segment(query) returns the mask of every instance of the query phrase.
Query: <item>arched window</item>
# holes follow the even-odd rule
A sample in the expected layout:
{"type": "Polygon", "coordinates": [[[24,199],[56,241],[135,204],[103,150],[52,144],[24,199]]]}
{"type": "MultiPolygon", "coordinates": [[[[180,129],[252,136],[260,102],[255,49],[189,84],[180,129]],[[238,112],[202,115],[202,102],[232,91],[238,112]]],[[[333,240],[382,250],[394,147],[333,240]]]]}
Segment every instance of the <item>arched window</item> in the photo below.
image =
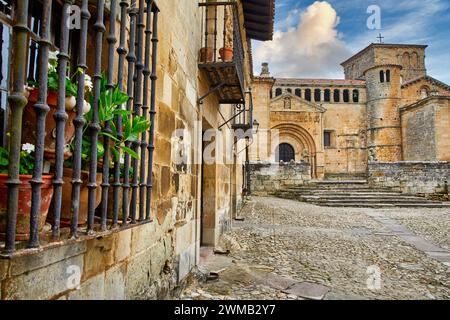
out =
{"type": "Polygon", "coordinates": [[[380,73],[380,82],[383,83],[385,82],[385,75],[383,70],[381,70],[380,73]]]}
{"type": "Polygon", "coordinates": [[[348,89],[345,89],[343,93],[343,99],[345,103],[346,101],[346,103],[350,102],[350,93],[348,89]]]}
{"type": "Polygon", "coordinates": [[[275,96],[277,97],[282,95],[282,89],[281,88],[277,88],[275,92],[275,96]]]}
{"type": "Polygon", "coordinates": [[[283,143],[279,145],[276,150],[276,161],[278,162],[282,161],[285,162],[289,162],[292,160],[296,161],[295,160],[295,153],[294,149],[290,144],[286,143],[283,143]]]}
{"type": "Polygon", "coordinates": [[[334,92],[333,96],[334,102],[338,102],[336,103],[340,102],[340,91],[339,89],[335,89],[334,92]]]}
{"type": "Polygon", "coordinates": [[[286,90],[287,92],[292,94],[292,89],[289,88],[286,90]]]}
{"type": "Polygon", "coordinates": [[[329,89],[325,89],[324,94],[324,101],[326,102],[330,102],[331,100],[331,90],[329,89]]]}
{"type": "Polygon", "coordinates": [[[301,89],[295,89],[295,94],[297,97],[301,97],[301,89]]]}
{"type": "Polygon", "coordinates": [[[321,90],[319,89],[315,89],[314,94],[314,99],[316,102],[320,102],[321,100],[321,90]]]}
{"type": "Polygon", "coordinates": [[[402,59],[403,61],[402,60],[403,64],[403,67],[408,68],[410,67],[411,61],[410,54],[407,52],[406,51],[403,55],[402,59]]]}
{"type": "Polygon", "coordinates": [[[358,103],[359,101],[359,91],[355,89],[355,91],[354,89],[352,95],[353,101],[354,103],[358,103]]]}
{"type": "Polygon", "coordinates": [[[386,73],[386,82],[390,82],[391,78],[390,80],[391,75],[390,74],[390,70],[387,70],[386,73]]]}
{"type": "Polygon", "coordinates": [[[311,101],[311,89],[306,89],[305,92],[305,98],[307,101],[311,101]]]}
{"type": "Polygon", "coordinates": [[[413,52],[411,56],[411,65],[413,68],[417,68],[419,65],[419,57],[417,52],[413,52]]]}

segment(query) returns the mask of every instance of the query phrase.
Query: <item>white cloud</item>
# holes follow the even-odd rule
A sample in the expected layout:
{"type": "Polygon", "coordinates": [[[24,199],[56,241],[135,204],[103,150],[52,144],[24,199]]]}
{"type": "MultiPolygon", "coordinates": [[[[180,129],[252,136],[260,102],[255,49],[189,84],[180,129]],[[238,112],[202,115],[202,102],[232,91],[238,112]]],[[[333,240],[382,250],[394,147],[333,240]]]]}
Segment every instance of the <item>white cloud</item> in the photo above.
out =
{"type": "Polygon", "coordinates": [[[340,38],[337,29],[339,22],[339,18],[334,8],[327,1],[316,1],[305,10],[301,12],[295,13],[300,16],[298,25],[283,32],[278,30],[275,32],[273,41],[263,43],[255,47],[255,61],[259,66],[261,62],[269,62],[272,74],[278,77],[337,77],[342,78],[342,70],[339,64],[350,56],[351,52],[347,49],[346,45],[340,38]]]}

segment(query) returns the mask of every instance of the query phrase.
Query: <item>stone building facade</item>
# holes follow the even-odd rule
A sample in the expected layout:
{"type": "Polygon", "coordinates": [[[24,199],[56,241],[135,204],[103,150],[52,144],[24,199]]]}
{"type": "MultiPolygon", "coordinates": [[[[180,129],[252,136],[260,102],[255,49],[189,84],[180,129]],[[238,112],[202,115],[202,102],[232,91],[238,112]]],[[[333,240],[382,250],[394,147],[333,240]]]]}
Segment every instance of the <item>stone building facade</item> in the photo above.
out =
{"type": "MultiPolygon", "coordinates": [[[[133,299],[166,298],[183,282],[198,263],[201,246],[215,246],[220,235],[230,227],[232,219],[242,203],[242,192],[245,187],[243,165],[245,161],[246,140],[237,138],[230,124],[218,130],[235,112],[233,105],[222,100],[218,90],[211,90],[222,82],[210,76],[208,69],[221,69],[225,63],[244,90],[240,103],[246,105],[245,92],[252,84],[251,39],[271,40],[273,28],[274,0],[261,1],[261,6],[252,6],[253,29],[246,27],[249,11],[246,2],[240,0],[221,5],[233,6],[234,35],[234,58],[230,61],[219,61],[219,51],[224,42],[223,31],[218,32],[215,46],[210,41],[206,49],[213,50],[217,61],[207,61],[209,68],[200,69],[202,52],[205,47],[205,26],[210,29],[214,19],[205,19],[205,10],[199,4],[217,3],[213,1],[192,1],[165,0],[155,1],[159,9],[158,27],[159,31],[156,90],[155,145],[153,168],[148,173],[153,175],[152,204],[152,221],[109,230],[95,235],[80,234],[78,239],[63,238],[59,241],[42,241],[39,249],[30,250],[20,245],[14,254],[2,256],[0,262],[0,299],[133,299]],[[212,141],[216,145],[227,140],[232,147],[231,154],[215,154],[213,163],[205,163],[202,156],[206,146],[202,133],[211,128],[216,134],[212,141]]],[[[89,1],[92,19],[89,23],[88,52],[88,74],[92,72],[95,51],[93,38],[96,1],[89,1]]],[[[116,1],[118,13],[123,4],[131,1],[116,1]]],[[[116,32],[119,38],[120,22],[118,14],[116,32]]],[[[105,17],[109,12],[110,1],[106,5],[105,17]]],[[[208,16],[215,10],[211,7],[208,16]]],[[[223,25],[221,19],[216,25],[223,25]]],[[[215,39],[212,32],[209,39],[215,39]]]]}
{"type": "Polygon", "coordinates": [[[251,155],[253,162],[272,162],[280,160],[310,163],[311,168],[311,178],[316,179],[338,178],[343,179],[366,178],[371,163],[395,163],[413,161],[429,161],[446,162],[450,161],[449,117],[450,87],[427,74],[425,66],[425,51],[427,46],[420,45],[372,44],[343,63],[345,79],[297,79],[275,78],[270,76],[267,63],[263,65],[263,72],[254,81],[255,110],[254,116],[260,124],[257,147],[253,147],[251,155]],[[259,152],[263,148],[268,149],[265,153],[259,152]]]}

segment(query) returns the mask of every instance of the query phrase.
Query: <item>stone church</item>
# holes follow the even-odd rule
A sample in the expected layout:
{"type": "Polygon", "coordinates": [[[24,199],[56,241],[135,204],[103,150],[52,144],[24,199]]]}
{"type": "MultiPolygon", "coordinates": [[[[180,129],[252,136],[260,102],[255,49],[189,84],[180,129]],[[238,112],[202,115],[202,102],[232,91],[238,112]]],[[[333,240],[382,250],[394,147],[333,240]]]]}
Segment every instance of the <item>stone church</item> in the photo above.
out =
{"type": "Polygon", "coordinates": [[[342,63],[346,79],[296,79],[271,77],[268,64],[263,64],[261,75],[255,78],[253,86],[254,108],[254,117],[259,123],[260,136],[265,132],[272,136],[267,143],[269,152],[253,151],[250,158],[253,163],[264,162],[305,162],[310,164],[311,179],[350,179],[367,178],[369,163],[406,163],[417,162],[442,163],[450,161],[450,86],[428,75],[425,64],[426,45],[413,45],[377,43],[370,45],[342,63]]]}

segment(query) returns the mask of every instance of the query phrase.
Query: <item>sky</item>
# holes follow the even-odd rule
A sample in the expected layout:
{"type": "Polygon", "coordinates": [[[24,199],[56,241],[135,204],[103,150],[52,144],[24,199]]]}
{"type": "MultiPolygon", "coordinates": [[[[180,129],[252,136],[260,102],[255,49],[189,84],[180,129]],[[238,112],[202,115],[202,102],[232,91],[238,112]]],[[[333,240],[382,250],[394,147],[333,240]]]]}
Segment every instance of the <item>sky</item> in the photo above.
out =
{"type": "Polygon", "coordinates": [[[370,44],[380,41],[376,38],[382,33],[384,43],[429,44],[426,53],[426,67],[430,75],[450,85],[450,0],[329,0],[325,1],[295,0],[275,0],[276,10],[274,40],[266,42],[253,41],[254,72],[259,75],[262,62],[269,62],[271,74],[276,77],[317,78],[335,78],[339,79],[344,77],[341,63],[370,44]],[[368,29],[367,22],[374,12],[366,13],[371,5],[379,6],[381,15],[381,30],[368,29]]]}

